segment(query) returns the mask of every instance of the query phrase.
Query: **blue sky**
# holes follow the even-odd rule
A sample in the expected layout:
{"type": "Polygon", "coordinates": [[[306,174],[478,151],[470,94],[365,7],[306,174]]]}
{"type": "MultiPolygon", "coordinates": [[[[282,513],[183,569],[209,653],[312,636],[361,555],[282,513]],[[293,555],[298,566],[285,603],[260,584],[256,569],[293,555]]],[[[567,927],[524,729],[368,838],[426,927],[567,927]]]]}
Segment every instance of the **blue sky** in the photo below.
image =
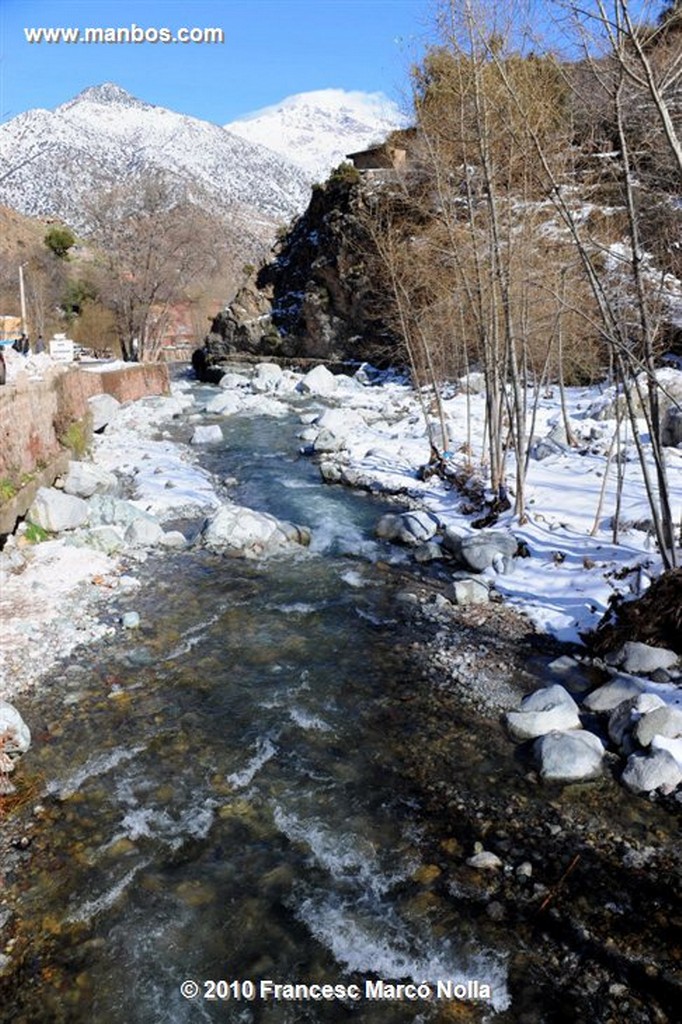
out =
{"type": "Polygon", "coordinates": [[[135,0],[0,0],[0,122],[34,107],[54,108],[89,86],[112,80],[141,99],[221,124],[299,92],[331,87],[372,92],[382,91],[399,102],[405,100],[408,66],[418,57],[429,34],[432,9],[430,0],[135,0]],[[102,43],[27,43],[24,28],[129,28],[134,24],[141,28],[222,28],[226,39],[222,44],[102,43]]]}

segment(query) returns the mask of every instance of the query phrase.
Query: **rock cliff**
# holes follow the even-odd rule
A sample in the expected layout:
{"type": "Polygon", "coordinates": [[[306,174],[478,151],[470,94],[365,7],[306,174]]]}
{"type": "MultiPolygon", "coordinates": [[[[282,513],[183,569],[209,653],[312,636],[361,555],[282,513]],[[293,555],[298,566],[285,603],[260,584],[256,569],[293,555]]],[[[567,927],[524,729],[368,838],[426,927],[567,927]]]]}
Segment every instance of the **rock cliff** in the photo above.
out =
{"type": "Polygon", "coordinates": [[[207,366],[215,365],[237,354],[331,361],[368,361],[380,365],[387,362],[397,343],[386,306],[385,291],[368,266],[369,243],[365,235],[364,211],[371,187],[352,169],[340,168],[324,185],[315,187],[308,207],[279,241],[273,260],[261,268],[252,283],[241,288],[230,305],[215,318],[203,350],[207,366]]]}

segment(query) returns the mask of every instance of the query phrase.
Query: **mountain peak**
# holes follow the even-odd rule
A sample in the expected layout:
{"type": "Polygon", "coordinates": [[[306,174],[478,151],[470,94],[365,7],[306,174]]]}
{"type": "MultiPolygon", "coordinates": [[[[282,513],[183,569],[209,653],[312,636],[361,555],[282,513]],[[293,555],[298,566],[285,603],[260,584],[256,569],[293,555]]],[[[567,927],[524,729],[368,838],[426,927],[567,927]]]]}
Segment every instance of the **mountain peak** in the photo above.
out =
{"type": "Polygon", "coordinates": [[[95,103],[110,106],[117,106],[146,108],[151,105],[140,100],[115,83],[107,82],[94,86],[88,87],[71,100],[60,106],[57,110],[66,110],[76,105],[84,102],[95,103]]]}
{"type": "Polygon", "coordinates": [[[294,95],[224,126],[228,131],[245,139],[266,146],[300,166],[307,175],[309,181],[323,180],[335,166],[345,159],[348,153],[381,141],[395,128],[404,127],[406,122],[398,107],[383,94],[329,88],[294,95]]]}

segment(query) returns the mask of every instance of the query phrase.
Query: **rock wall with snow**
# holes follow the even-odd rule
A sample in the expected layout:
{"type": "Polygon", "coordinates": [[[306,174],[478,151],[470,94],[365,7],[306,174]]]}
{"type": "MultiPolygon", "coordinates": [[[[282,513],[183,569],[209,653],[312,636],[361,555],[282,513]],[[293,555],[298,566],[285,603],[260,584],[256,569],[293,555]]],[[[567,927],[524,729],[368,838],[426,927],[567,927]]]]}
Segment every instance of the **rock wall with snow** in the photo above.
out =
{"type": "Polygon", "coordinates": [[[332,176],[324,186],[315,186],[308,207],[281,242],[276,257],[259,271],[255,283],[240,291],[233,302],[215,318],[204,349],[209,363],[218,363],[237,353],[301,359],[370,361],[378,366],[395,359],[399,339],[390,321],[390,302],[387,290],[368,267],[369,240],[365,236],[363,220],[368,184],[356,174],[332,176]]]}

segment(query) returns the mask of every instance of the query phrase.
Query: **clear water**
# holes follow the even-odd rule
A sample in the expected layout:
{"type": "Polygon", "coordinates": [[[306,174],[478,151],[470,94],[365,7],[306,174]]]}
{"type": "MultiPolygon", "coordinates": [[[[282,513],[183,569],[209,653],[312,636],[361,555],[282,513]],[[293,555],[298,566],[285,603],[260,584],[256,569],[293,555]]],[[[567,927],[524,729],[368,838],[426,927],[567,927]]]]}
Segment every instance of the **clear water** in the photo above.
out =
{"type": "Polygon", "coordinates": [[[372,527],[385,508],[371,497],[321,485],[315,464],[297,455],[296,420],[233,418],[225,428],[226,448],[205,452],[204,464],[221,477],[238,477],[234,500],[313,527],[315,542],[302,556],[256,564],[190,550],[150,563],[153,580],[130,603],[142,613],[142,630],[83,653],[56,675],[48,699],[24,710],[34,726],[35,745],[22,766],[22,780],[44,806],[35,873],[20,875],[22,934],[34,936],[0,1008],[2,1022],[95,1024],[154,1024],[162,1022],[436,1021],[443,1006],[428,1001],[205,999],[204,981],[357,984],[363,990],[367,979],[423,982],[479,980],[492,985],[492,999],[472,1020],[507,1002],[504,957],[480,946],[457,916],[457,908],[430,905],[412,875],[420,867],[418,807],[398,767],[407,729],[386,730],[386,706],[407,665],[403,637],[372,527]],[[184,999],[179,986],[188,978],[200,984],[199,998],[184,999]]]}

